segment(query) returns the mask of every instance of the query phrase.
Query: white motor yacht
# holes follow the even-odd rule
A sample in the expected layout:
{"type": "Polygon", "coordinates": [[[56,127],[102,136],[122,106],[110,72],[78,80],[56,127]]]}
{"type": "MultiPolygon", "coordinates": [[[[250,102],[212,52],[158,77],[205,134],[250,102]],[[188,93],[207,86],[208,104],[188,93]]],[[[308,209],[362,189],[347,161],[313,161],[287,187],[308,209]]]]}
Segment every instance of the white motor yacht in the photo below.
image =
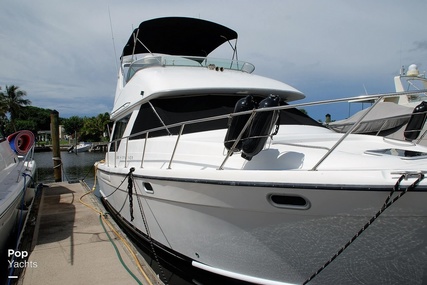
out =
{"type": "MultiPolygon", "coordinates": [[[[227,278],[231,281],[258,284],[422,284],[427,281],[427,180],[423,180],[427,167],[427,148],[411,140],[387,139],[379,136],[339,133],[328,129],[299,110],[306,106],[325,102],[296,104],[306,95],[287,84],[255,74],[253,65],[237,59],[237,32],[215,23],[199,19],[176,17],[169,17],[144,21],[132,33],[122,53],[114,105],[111,115],[114,125],[105,160],[96,164],[102,199],[109,211],[136,240],[150,245],[161,264],[169,259],[185,273],[192,270],[227,278]],[[209,54],[221,44],[231,45],[231,59],[210,59],[209,54]]],[[[392,94],[378,94],[370,97],[405,96],[416,93],[399,92],[392,94]]]]}

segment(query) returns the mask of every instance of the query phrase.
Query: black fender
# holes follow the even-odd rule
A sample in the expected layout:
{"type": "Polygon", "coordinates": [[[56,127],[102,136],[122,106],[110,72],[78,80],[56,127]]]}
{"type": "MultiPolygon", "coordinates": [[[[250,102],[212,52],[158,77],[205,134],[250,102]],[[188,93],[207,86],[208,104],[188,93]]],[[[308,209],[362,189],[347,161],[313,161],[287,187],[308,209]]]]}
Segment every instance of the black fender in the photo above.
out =
{"type": "MultiPolygon", "coordinates": [[[[232,117],[229,123],[228,129],[224,140],[224,144],[228,151],[230,150],[238,137],[242,131],[250,116],[250,113],[245,115],[240,115],[232,117]]],[[[235,106],[234,111],[235,113],[240,112],[252,110],[256,108],[256,104],[252,96],[250,95],[245,97],[238,100],[235,106]]],[[[242,146],[242,140],[246,138],[249,132],[249,128],[247,128],[241,137],[241,138],[233,150],[235,152],[240,151],[242,146]]]]}
{"type": "Polygon", "coordinates": [[[427,114],[427,102],[424,102],[424,101],[415,107],[413,111],[409,121],[405,129],[404,134],[405,139],[409,141],[415,140],[419,135],[425,123],[427,114]]]}
{"type": "MultiPolygon", "coordinates": [[[[263,148],[272,130],[276,123],[279,116],[280,111],[277,110],[273,111],[257,112],[250,127],[248,138],[243,141],[242,146],[242,157],[248,160],[251,160],[253,156],[257,155],[263,148]]],[[[273,107],[276,107],[280,105],[280,98],[274,95],[270,95],[269,97],[263,100],[259,104],[258,109],[273,107]]]]}

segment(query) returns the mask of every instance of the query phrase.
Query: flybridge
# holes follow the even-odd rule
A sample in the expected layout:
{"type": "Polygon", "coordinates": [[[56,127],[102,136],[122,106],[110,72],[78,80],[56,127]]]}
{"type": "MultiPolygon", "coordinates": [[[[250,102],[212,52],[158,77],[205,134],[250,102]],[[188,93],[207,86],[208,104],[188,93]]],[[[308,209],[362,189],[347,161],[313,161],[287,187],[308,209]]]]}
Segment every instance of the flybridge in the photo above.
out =
{"type": "Polygon", "coordinates": [[[188,67],[202,67],[222,72],[227,69],[251,73],[254,71],[255,67],[252,63],[235,60],[220,59],[203,57],[185,56],[157,55],[146,54],[143,58],[131,60],[130,63],[127,63],[127,58],[123,58],[124,64],[124,69],[126,76],[126,83],[130,80],[137,71],[146,68],[156,66],[160,66],[167,67],[165,66],[188,67]]]}
{"type": "MultiPolygon", "coordinates": [[[[233,30],[219,24],[204,20],[191,18],[179,17],[168,17],[149,20],[141,23],[138,28],[134,30],[123,50],[121,57],[144,53],[157,53],[173,55],[188,55],[204,57],[211,53],[211,52],[224,43],[233,40],[237,40],[237,33],[233,30]]],[[[232,47],[234,51],[233,58],[236,56],[236,43],[232,47]]]]}

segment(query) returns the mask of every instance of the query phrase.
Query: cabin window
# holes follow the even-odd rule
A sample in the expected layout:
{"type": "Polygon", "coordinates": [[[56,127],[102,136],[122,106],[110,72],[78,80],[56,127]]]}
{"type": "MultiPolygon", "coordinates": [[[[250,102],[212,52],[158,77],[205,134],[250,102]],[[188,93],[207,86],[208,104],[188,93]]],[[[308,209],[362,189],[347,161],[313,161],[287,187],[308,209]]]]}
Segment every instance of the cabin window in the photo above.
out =
{"type": "Polygon", "coordinates": [[[123,64],[122,67],[122,74],[123,78],[122,83],[122,87],[124,87],[127,83],[128,82],[127,75],[129,71],[130,64],[128,62],[127,64],[123,64]]]}
{"type": "MultiPolygon", "coordinates": [[[[179,133],[180,127],[168,128],[167,129],[162,127],[182,122],[232,113],[234,109],[235,104],[242,96],[203,95],[205,96],[184,96],[172,98],[158,99],[150,101],[151,105],[147,103],[141,106],[134,125],[131,132],[131,139],[137,139],[145,137],[144,131],[151,130],[149,136],[152,137],[179,133]],[[161,130],[152,130],[157,128],[164,128],[161,130]]],[[[228,119],[225,119],[186,125],[183,133],[192,133],[196,132],[227,128],[228,119]]]]}
{"type": "Polygon", "coordinates": [[[130,118],[130,114],[123,118],[117,121],[116,121],[112,138],[110,146],[110,151],[115,151],[116,139],[117,141],[117,150],[121,141],[120,138],[122,138],[125,130],[127,126],[128,122],[130,118]]]}
{"type": "MultiPolygon", "coordinates": [[[[175,135],[179,134],[180,126],[169,128],[164,128],[166,126],[183,122],[233,113],[237,101],[242,98],[242,95],[236,95],[228,94],[224,95],[218,94],[211,94],[207,95],[181,96],[155,99],[141,106],[134,124],[131,131],[130,140],[145,138],[145,132],[149,130],[149,137],[154,137],[168,135],[175,135]]],[[[297,124],[321,126],[321,124],[300,111],[292,108],[281,111],[280,118],[280,124],[297,124]]],[[[187,124],[184,129],[184,134],[211,130],[224,129],[228,128],[228,118],[193,124],[187,124]]],[[[263,97],[254,95],[259,102],[263,97]]]]}

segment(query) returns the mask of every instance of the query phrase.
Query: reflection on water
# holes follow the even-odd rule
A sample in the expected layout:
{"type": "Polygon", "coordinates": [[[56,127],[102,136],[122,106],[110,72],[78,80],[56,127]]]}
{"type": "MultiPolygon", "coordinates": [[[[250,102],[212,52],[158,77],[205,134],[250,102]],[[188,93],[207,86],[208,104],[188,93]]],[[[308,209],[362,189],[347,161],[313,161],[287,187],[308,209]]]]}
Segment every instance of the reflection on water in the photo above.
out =
{"type": "MultiPolygon", "coordinates": [[[[85,180],[87,184],[91,187],[93,186],[94,178],[94,163],[105,158],[105,153],[99,152],[86,152],[75,154],[76,153],[61,152],[62,168],[63,181],[72,181],[85,180]]],[[[53,156],[52,152],[42,152],[38,153],[35,153],[35,160],[37,164],[37,173],[35,179],[39,182],[45,184],[55,182],[53,167],[53,156]]]]}

